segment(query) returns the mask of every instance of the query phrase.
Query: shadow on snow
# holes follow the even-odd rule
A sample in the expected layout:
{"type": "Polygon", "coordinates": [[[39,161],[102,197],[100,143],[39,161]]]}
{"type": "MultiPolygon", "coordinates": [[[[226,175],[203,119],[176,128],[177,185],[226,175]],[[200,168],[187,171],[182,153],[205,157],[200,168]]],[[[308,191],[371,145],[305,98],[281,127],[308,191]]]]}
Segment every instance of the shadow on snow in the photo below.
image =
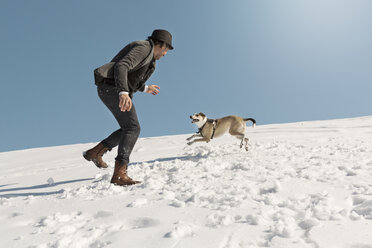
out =
{"type": "MultiPolygon", "coordinates": [[[[1,189],[0,192],[8,192],[15,191],[30,190],[41,189],[54,187],[54,186],[66,184],[78,182],[92,180],[94,180],[94,178],[82,178],[84,179],[79,179],[64,181],[57,182],[50,184],[43,184],[27,187],[21,187],[5,189],[1,189]]],[[[49,192],[40,192],[24,193],[20,193],[2,194],[1,193],[0,198],[25,197],[23,196],[42,196],[55,194],[62,193],[64,189],[61,189],[61,190],[49,192]]],[[[9,185],[5,185],[3,186],[14,185],[12,184],[7,184],[9,185]]]]}

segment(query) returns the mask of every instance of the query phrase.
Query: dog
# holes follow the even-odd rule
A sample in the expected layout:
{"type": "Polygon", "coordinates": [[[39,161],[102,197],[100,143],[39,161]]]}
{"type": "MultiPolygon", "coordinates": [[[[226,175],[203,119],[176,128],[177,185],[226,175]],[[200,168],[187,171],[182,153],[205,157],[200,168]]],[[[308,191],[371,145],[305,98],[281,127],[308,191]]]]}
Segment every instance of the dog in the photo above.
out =
{"type": "Polygon", "coordinates": [[[255,119],[251,118],[243,118],[238,116],[232,115],[217,119],[208,119],[205,114],[200,112],[201,113],[196,113],[190,116],[192,123],[196,124],[199,129],[197,133],[186,139],[189,141],[191,141],[186,144],[191,145],[196,142],[206,142],[208,143],[211,139],[219,137],[226,133],[227,131],[233,136],[241,140],[240,147],[241,149],[245,142],[245,150],[248,151],[248,138],[245,137],[246,126],[246,122],[250,120],[253,124],[253,128],[256,124],[255,119]],[[202,138],[192,140],[192,139],[196,137],[200,137],[202,138]]]}

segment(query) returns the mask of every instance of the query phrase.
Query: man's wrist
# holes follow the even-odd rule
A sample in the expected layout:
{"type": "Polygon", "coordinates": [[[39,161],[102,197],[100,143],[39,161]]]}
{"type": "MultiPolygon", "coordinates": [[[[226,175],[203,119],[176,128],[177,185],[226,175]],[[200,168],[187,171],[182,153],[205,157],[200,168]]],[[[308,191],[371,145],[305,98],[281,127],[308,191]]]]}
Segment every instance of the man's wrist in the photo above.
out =
{"type": "Polygon", "coordinates": [[[129,94],[129,92],[121,91],[120,93],[119,91],[119,96],[124,94],[127,95],[129,94]]]}

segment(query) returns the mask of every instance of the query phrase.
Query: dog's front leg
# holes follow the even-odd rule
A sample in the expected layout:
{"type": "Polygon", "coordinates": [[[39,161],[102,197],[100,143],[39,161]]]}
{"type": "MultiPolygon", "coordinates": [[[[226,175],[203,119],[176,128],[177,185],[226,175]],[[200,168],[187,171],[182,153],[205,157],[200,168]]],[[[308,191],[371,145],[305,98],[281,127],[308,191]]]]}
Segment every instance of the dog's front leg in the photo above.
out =
{"type": "Polygon", "coordinates": [[[203,138],[193,140],[193,141],[186,143],[189,145],[191,145],[196,142],[207,142],[207,143],[211,140],[208,138],[203,137],[203,138]]]}
{"type": "Polygon", "coordinates": [[[196,133],[191,136],[192,137],[187,138],[188,141],[195,137],[199,137],[202,136],[198,133],[196,133]]]}

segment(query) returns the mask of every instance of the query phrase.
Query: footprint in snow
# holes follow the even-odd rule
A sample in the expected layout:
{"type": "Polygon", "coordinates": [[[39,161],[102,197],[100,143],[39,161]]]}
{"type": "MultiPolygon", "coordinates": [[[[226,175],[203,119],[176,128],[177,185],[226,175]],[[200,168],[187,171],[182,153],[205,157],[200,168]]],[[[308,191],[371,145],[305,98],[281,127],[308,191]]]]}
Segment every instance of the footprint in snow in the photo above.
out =
{"type": "Polygon", "coordinates": [[[134,208],[143,206],[148,204],[148,200],[145,198],[141,198],[137,199],[131,203],[126,206],[129,207],[134,208]]]}
{"type": "Polygon", "coordinates": [[[169,232],[164,235],[165,238],[182,238],[192,236],[194,233],[193,229],[195,228],[193,225],[185,223],[177,222],[175,227],[174,227],[172,231],[169,232]]]}
{"type": "Polygon", "coordinates": [[[132,221],[131,225],[133,229],[138,229],[151,227],[156,226],[160,224],[160,221],[155,219],[145,217],[143,218],[139,218],[132,221]]]}
{"type": "Polygon", "coordinates": [[[113,216],[113,212],[103,211],[99,211],[95,214],[94,218],[96,219],[101,218],[106,218],[112,216],[113,216]]]}

